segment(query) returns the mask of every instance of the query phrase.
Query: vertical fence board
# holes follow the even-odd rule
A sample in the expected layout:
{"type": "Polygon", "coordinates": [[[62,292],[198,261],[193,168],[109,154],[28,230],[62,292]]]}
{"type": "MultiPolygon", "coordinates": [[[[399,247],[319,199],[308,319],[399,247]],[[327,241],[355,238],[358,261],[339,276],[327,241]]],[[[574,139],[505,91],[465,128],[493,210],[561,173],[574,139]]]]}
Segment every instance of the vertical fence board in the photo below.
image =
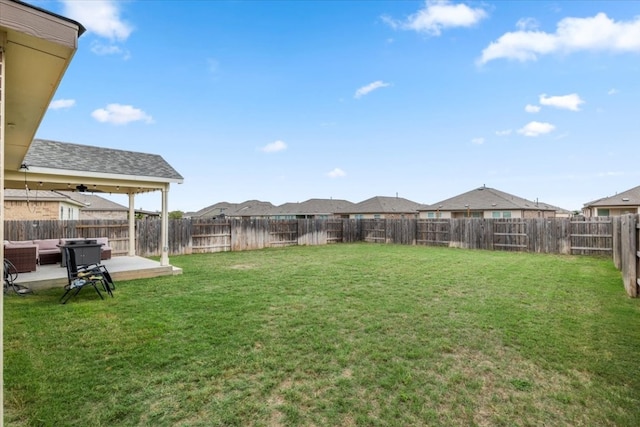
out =
{"type": "Polygon", "coordinates": [[[638,221],[636,215],[624,215],[621,219],[621,263],[624,286],[627,293],[630,297],[638,297],[638,247],[637,238],[638,234],[637,227],[638,221]]]}

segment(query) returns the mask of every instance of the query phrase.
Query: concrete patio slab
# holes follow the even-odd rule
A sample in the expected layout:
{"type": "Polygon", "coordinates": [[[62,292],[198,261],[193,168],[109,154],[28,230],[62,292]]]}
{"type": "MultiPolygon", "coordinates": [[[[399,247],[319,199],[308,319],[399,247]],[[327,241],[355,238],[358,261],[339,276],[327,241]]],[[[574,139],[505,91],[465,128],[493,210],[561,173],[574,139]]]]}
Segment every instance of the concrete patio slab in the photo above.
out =
{"type": "MultiPolygon", "coordinates": [[[[114,281],[119,281],[162,276],[182,274],[182,269],[172,266],[163,266],[157,261],[137,256],[118,256],[107,260],[103,260],[102,263],[108,270],[114,281]]],[[[61,267],[59,263],[49,265],[37,266],[37,271],[26,273],[19,273],[16,283],[17,283],[35,290],[65,286],[68,282],[66,268],[61,267]]]]}

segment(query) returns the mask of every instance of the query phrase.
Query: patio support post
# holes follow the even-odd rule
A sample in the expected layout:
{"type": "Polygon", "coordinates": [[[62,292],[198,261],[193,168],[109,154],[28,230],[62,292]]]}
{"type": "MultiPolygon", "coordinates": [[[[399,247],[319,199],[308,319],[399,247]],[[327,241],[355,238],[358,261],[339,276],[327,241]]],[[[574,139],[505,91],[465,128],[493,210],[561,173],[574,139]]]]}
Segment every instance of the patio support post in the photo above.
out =
{"type": "MultiPolygon", "coordinates": [[[[5,113],[5,96],[6,92],[5,85],[5,74],[6,66],[4,50],[6,33],[0,31],[0,153],[2,154],[0,160],[0,217],[3,223],[3,227],[0,230],[0,240],[4,240],[4,193],[5,171],[4,165],[5,159],[5,128],[4,123],[6,122],[5,113]]],[[[4,244],[0,248],[0,258],[4,259],[4,244]]],[[[0,272],[4,276],[4,263],[0,267],[0,272]]],[[[0,295],[0,304],[2,301],[2,295],[0,295]]],[[[2,331],[0,329],[0,339],[2,335],[2,331]]],[[[0,368],[2,363],[0,360],[0,368]]]]}
{"type": "MultiPolygon", "coordinates": [[[[2,221],[2,228],[0,228],[0,239],[4,241],[4,194],[5,172],[4,168],[5,156],[5,128],[4,123],[6,122],[5,99],[6,90],[5,83],[6,58],[4,53],[5,39],[5,33],[0,31],[0,153],[2,154],[0,160],[0,218],[2,221]]],[[[4,310],[3,312],[4,302],[3,300],[4,292],[0,296],[0,342],[3,342],[3,329],[4,310]]],[[[3,367],[3,358],[0,358],[0,384],[4,384],[3,367]]],[[[3,387],[0,387],[0,401],[4,402],[3,387]]],[[[0,248],[0,258],[4,259],[4,244],[0,248]]],[[[4,278],[4,262],[0,267],[0,273],[4,278]]],[[[3,420],[4,409],[0,407],[0,416],[3,420]]]]}
{"type": "Polygon", "coordinates": [[[135,212],[134,203],[135,193],[129,193],[129,216],[128,214],[129,222],[129,235],[128,256],[135,256],[135,212]]]}
{"type": "Polygon", "coordinates": [[[168,251],[169,251],[168,244],[168,198],[169,184],[166,184],[162,190],[162,201],[161,224],[161,240],[162,248],[160,264],[163,266],[168,266],[169,262],[168,251]]]}

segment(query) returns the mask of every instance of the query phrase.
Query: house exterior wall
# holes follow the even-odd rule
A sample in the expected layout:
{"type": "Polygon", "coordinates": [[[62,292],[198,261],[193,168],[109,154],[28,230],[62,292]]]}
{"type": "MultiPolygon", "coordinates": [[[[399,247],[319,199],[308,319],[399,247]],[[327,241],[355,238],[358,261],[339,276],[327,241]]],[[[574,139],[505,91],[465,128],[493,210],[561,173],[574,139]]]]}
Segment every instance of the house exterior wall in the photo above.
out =
{"type": "Polygon", "coordinates": [[[552,218],[556,216],[554,211],[524,211],[524,218],[552,218]]]}
{"type": "Polygon", "coordinates": [[[458,211],[422,211],[418,214],[420,219],[441,219],[462,218],[469,217],[473,218],[498,219],[538,218],[548,218],[555,217],[555,212],[551,211],[505,210],[487,210],[483,211],[472,211],[468,212],[458,211]]]}
{"type": "Polygon", "coordinates": [[[79,219],[84,220],[98,219],[111,220],[124,220],[128,219],[128,212],[124,211],[117,211],[95,210],[81,210],[79,213],[79,219]]]}
{"type": "Polygon", "coordinates": [[[594,217],[601,216],[605,217],[610,216],[618,216],[628,214],[640,214],[640,206],[627,206],[623,207],[615,206],[600,206],[596,207],[589,207],[583,209],[583,214],[587,217],[594,217]]]}
{"type": "Polygon", "coordinates": [[[49,220],[75,220],[79,219],[79,210],[77,206],[58,201],[38,201],[36,200],[27,202],[23,200],[5,200],[4,205],[5,218],[8,220],[36,220],[40,219],[49,220]]]}
{"type": "Polygon", "coordinates": [[[418,215],[419,220],[420,219],[450,219],[451,217],[451,212],[447,211],[420,211],[418,215]]]}
{"type": "Polygon", "coordinates": [[[413,219],[418,218],[418,215],[409,213],[401,214],[393,214],[385,213],[387,214],[382,213],[378,214],[372,213],[368,213],[364,214],[349,214],[349,219],[413,219]]]}
{"type": "Polygon", "coordinates": [[[523,212],[519,210],[489,210],[483,212],[483,218],[490,219],[518,219],[523,217],[523,212]]]}
{"type": "Polygon", "coordinates": [[[24,201],[18,201],[4,200],[4,212],[6,220],[30,220],[41,219],[56,220],[60,219],[60,202],[42,201],[33,201],[28,204],[24,201]]]}
{"type": "Polygon", "coordinates": [[[79,219],[80,213],[79,209],[77,206],[61,202],[60,205],[60,215],[59,219],[66,220],[75,220],[79,219]]]}

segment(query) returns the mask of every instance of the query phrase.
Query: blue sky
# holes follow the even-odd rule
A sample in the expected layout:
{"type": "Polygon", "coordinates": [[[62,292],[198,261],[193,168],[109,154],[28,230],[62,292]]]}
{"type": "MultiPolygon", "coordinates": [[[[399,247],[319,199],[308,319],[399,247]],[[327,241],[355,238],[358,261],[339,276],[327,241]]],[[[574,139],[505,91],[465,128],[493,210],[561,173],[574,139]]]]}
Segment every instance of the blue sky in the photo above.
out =
{"type": "MultiPolygon", "coordinates": [[[[31,1],[32,4],[80,21],[87,30],[36,136],[40,138],[159,154],[184,176],[184,184],[170,187],[169,210],[194,211],[220,201],[237,202],[256,199],[279,204],[317,198],[346,199],[356,203],[374,196],[399,196],[428,205],[484,185],[533,200],[538,199],[570,210],[580,209],[584,203],[640,185],[640,2],[634,1],[205,1],[31,1]]],[[[160,193],[136,196],[136,208],[160,210],[160,193]]],[[[126,206],[126,196],[111,197],[126,206]]]]}

